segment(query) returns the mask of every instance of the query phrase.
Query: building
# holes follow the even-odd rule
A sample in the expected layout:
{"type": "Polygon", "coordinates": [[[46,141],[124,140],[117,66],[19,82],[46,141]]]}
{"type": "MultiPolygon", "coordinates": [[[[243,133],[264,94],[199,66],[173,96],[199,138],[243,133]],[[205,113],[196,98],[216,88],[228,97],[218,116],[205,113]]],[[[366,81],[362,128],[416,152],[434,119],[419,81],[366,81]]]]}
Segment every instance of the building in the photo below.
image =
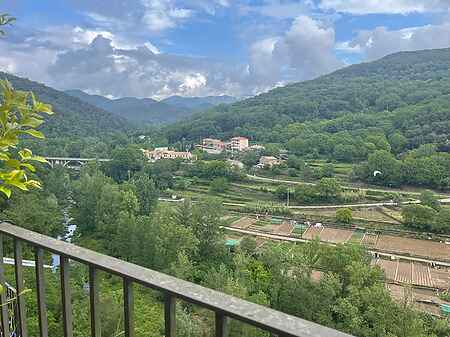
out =
{"type": "Polygon", "coordinates": [[[259,164],[255,165],[259,168],[270,168],[274,166],[279,165],[282,163],[282,160],[275,158],[277,157],[269,156],[262,156],[259,161],[259,164]]]}
{"type": "Polygon", "coordinates": [[[170,150],[166,147],[161,147],[159,148],[155,148],[153,151],[144,149],[142,150],[145,157],[152,161],[156,161],[162,159],[175,159],[192,160],[196,158],[190,152],[186,152],[170,150]]]}
{"type": "Polygon", "coordinates": [[[228,143],[227,141],[227,149],[231,150],[232,151],[236,151],[240,152],[241,151],[245,151],[249,146],[249,142],[248,138],[244,137],[232,137],[228,143]]]}
{"type": "Polygon", "coordinates": [[[218,154],[224,151],[225,149],[225,144],[222,140],[211,138],[205,138],[204,140],[203,138],[200,148],[206,152],[214,154],[218,154]]]}

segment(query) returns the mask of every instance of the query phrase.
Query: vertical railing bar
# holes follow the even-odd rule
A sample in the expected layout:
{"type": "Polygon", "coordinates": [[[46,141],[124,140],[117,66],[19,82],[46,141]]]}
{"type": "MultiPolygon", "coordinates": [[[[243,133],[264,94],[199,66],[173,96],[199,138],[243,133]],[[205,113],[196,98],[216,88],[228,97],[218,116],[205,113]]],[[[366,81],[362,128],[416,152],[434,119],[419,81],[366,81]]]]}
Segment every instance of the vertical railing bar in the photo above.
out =
{"type": "Polygon", "coordinates": [[[18,310],[17,311],[18,332],[18,336],[23,337],[27,337],[26,312],[26,305],[24,295],[23,267],[22,250],[21,242],[16,237],[14,240],[14,248],[15,268],[16,286],[17,306],[18,310]]]}
{"type": "Polygon", "coordinates": [[[91,337],[101,337],[100,309],[99,300],[99,282],[98,271],[93,265],[89,265],[89,280],[90,302],[90,306],[91,328],[91,337]]]}
{"type": "Polygon", "coordinates": [[[35,262],[36,278],[37,300],[38,313],[40,334],[41,337],[48,337],[48,329],[47,312],[45,298],[45,287],[44,264],[44,250],[38,246],[35,251],[35,262]]]}
{"type": "Polygon", "coordinates": [[[226,316],[221,312],[216,312],[215,315],[215,336],[218,337],[228,337],[228,322],[229,320],[227,316],[226,316]]]}
{"type": "Polygon", "coordinates": [[[0,283],[3,288],[3,291],[0,295],[0,299],[1,311],[0,309],[1,317],[1,328],[2,336],[10,336],[9,327],[8,307],[7,302],[7,288],[5,278],[4,266],[3,261],[4,252],[3,245],[3,236],[4,235],[0,234],[0,283]]]}
{"type": "Polygon", "coordinates": [[[63,323],[64,337],[73,337],[72,311],[71,301],[70,286],[70,280],[69,259],[64,256],[60,256],[60,271],[61,285],[62,305],[63,323]]]}
{"type": "Polygon", "coordinates": [[[168,293],[165,293],[165,337],[175,337],[176,335],[176,298],[168,293]]]}
{"type": "Polygon", "coordinates": [[[132,281],[124,277],[123,282],[123,290],[124,300],[123,298],[124,306],[124,323],[125,337],[134,337],[134,319],[133,286],[132,281]]]}

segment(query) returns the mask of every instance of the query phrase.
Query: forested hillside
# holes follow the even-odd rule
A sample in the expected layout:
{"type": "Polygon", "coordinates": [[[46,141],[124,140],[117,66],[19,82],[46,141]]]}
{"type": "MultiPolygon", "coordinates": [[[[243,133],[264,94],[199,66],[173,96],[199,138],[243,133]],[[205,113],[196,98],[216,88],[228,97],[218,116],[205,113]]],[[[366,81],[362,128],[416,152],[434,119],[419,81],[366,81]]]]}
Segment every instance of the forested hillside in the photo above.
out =
{"type": "MultiPolygon", "coordinates": [[[[210,110],[208,114],[198,115],[189,120],[165,128],[170,142],[175,142],[184,139],[196,140],[205,136],[228,137],[234,135],[248,136],[251,140],[266,143],[277,143],[295,155],[357,163],[364,162],[378,151],[386,151],[377,155],[387,160],[404,160],[409,151],[426,144],[428,149],[411,155],[415,158],[432,157],[433,164],[421,163],[416,166],[425,167],[438,166],[439,173],[433,182],[420,180],[417,176],[428,176],[427,172],[416,172],[419,168],[411,168],[414,178],[401,176],[400,172],[393,172],[382,182],[387,185],[398,185],[413,179],[414,184],[448,188],[449,155],[444,153],[449,151],[450,117],[450,49],[397,53],[374,62],[353,65],[317,79],[281,87],[255,97],[227,106],[223,106],[210,110]]],[[[370,180],[368,167],[359,171],[366,180],[370,180]]],[[[402,162],[394,164],[400,169],[402,162]]]]}
{"type": "Polygon", "coordinates": [[[53,138],[62,136],[69,137],[97,136],[103,133],[127,130],[129,126],[125,120],[110,113],[62,92],[37,82],[32,81],[2,72],[0,72],[0,78],[4,79],[8,79],[17,90],[31,91],[41,100],[52,105],[55,114],[44,124],[42,131],[46,134],[47,138],[53,138]]]}

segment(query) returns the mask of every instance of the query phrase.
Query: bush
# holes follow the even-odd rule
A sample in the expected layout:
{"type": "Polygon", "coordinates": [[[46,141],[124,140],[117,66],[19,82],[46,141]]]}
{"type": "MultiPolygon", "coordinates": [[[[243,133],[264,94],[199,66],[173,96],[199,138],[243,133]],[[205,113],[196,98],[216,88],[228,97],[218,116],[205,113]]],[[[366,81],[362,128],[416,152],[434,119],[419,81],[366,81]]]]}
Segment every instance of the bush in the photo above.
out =
{"type": "Polygon", "coordinates": [[[219,178],[216,178],[211,181],[209,191],[212,193],[222,193],[226,191],[229,187],[229,184],[226,178],[221,177],[217,177],[219,178]]]}
{"type": "Polygon", "coordinates": [[[341,223],[345,223],[347,224],[351,223],[353,219],[352,216],[352,210],[348,208],[341,208],[336,211],[336,220],[341,223]]]}

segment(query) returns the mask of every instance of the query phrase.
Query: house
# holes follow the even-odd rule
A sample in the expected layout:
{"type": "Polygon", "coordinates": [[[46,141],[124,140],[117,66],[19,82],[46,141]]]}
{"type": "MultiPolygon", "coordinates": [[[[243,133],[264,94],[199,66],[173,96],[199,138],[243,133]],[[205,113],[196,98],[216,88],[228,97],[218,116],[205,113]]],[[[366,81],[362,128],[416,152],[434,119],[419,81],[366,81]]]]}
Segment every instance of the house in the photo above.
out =
{"type": "Polygon", "coordinates": [[[208,153],[214,154],[218,154],[224,151],[225,149],[225,144],[222,140],[211,138],[206,138],[202,140],[202,144],[199,147],[203,150],[208,153]]]}
{"type": "Polygon", "coordinates": [[[270,156],[262,156],[259,161],[259,164],[255,165],[259,168],[270,168],[274,166],[279,165],[282,163],[282,160],[277,159],[276,157],[270,156]]]}
{"type": "Polygon", "coordinates": [[[153,151],[144,149],[142,150],[145,157],[152,161],[156,161],[162,159],[176,159],[191,160],[195,159],[195,155],[194,157],[191,152],[186,152],[170,150],[166,147],[162,147],[158,148],[155,148],[153,151]]]}
{"type": "Polygon", "coordinates": [[[256,144],[254,145],[249,146],[246,150],[255,151],[260,151],[265,150],[265,147],[261,145],[256,144]]]}
{"type": "Polygon", "coordinates": [[[227,144],[227,148],[232,151],[236,151],[240,152],[241,151],[245,151],[249,146],[249,142],[248,138],[244,137],[234,137],[230,139],[230,140],[227,144]]]}

